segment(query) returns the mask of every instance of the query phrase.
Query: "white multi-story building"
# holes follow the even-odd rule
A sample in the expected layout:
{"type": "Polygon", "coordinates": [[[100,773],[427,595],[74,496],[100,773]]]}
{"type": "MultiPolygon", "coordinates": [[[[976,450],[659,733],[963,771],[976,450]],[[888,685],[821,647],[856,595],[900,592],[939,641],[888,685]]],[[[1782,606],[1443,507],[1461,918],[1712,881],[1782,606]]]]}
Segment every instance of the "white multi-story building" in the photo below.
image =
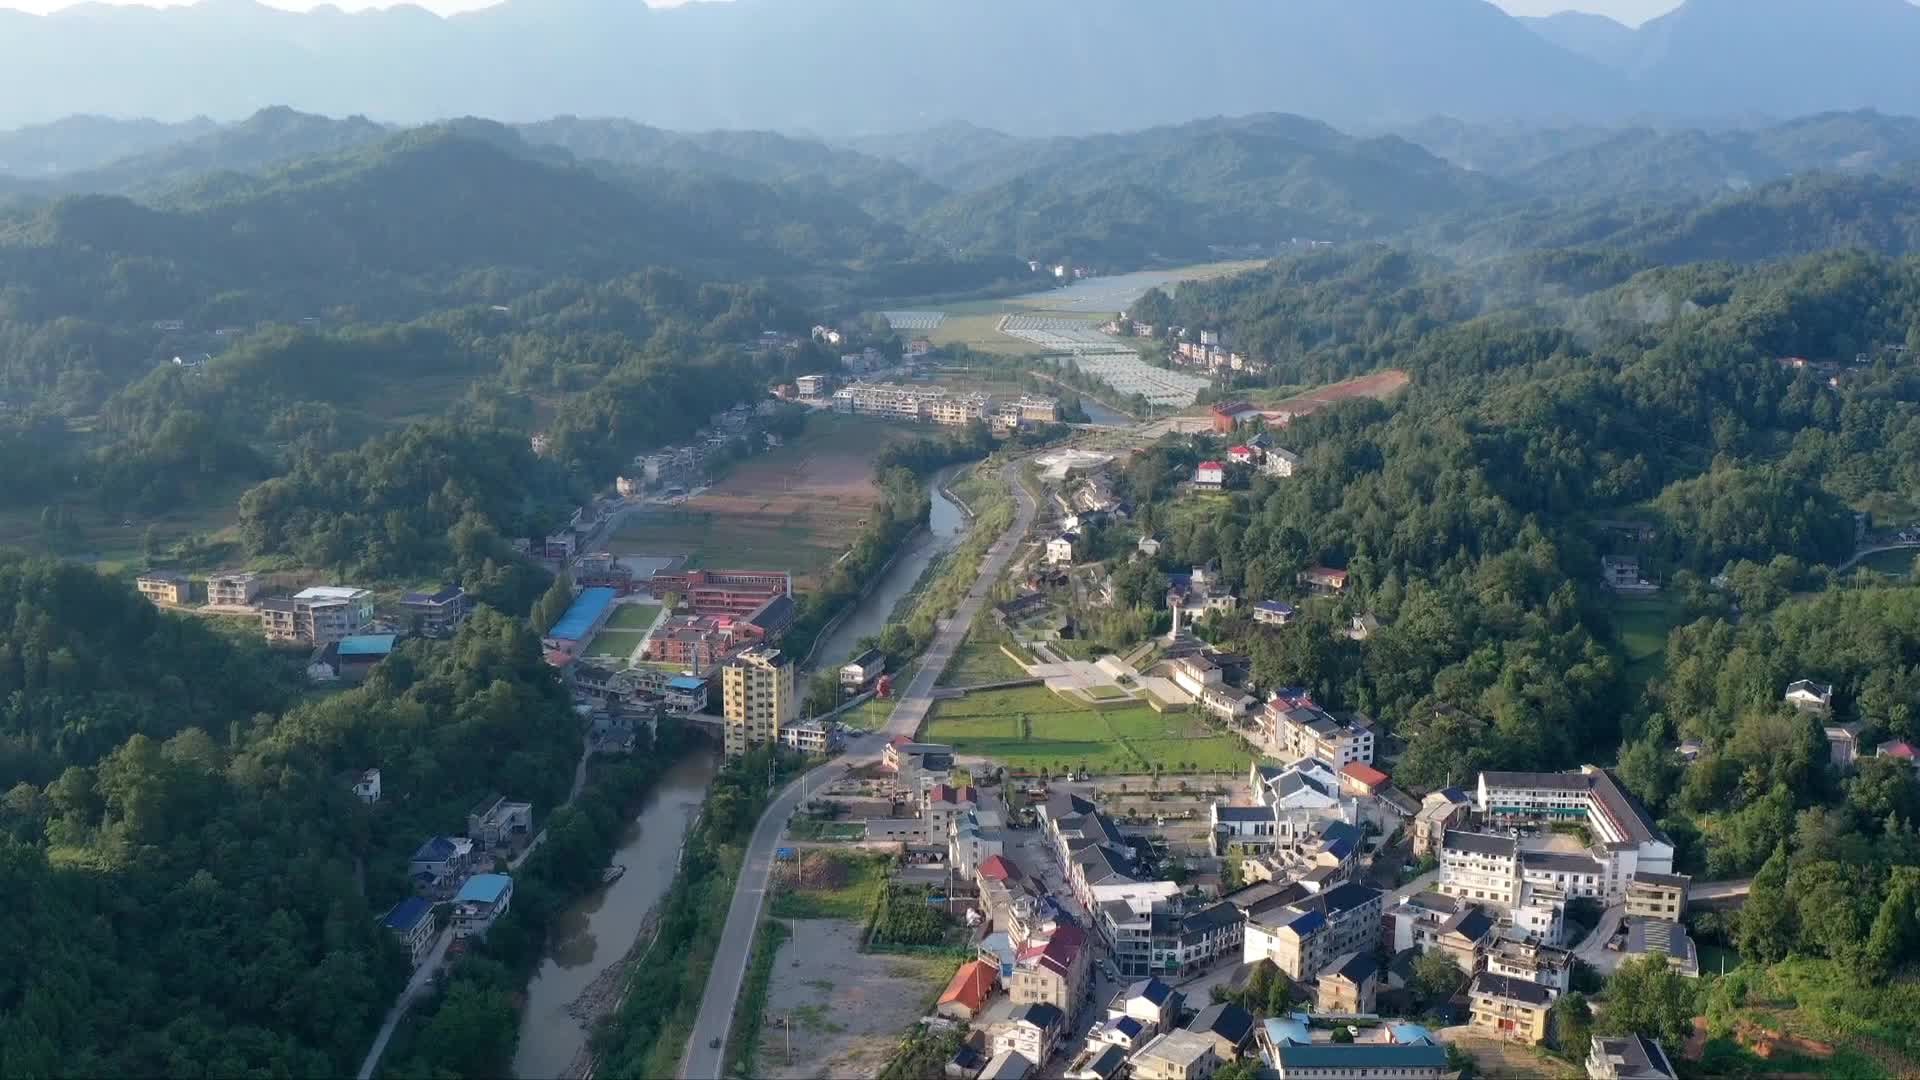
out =
{"type": "Polygon", "coordinates": [[[861,415],[879,416],[892,419],[919,421],[922,417],[924,405],[929,401],[944,396],[945,391],[934,387],[911,387],[890,383],[856,382],[835,392],[833,402],[836,411],[861,415]]]}
{"type": "Polygon", "coordinates": [[[1351,762],[1372,764],[1375,748],[1375,736],[1369,719],[1356,714],[1338,717],[1310,703],[1294,698],[1278,696],[1267,704],[1262,720],[1275,755],[1287,759],[1309,758],[1325,763],[1336,772],[1351,762]]]}
{"type": "Polygon", "coordinates": [[[1518,842],[1507,836],[1449,830],[1445,835],[1441,846],[1438,888],[1443,894],[1466,900],[1511,907],[1519,897],[1520,885],[1518,842]]]}
{"type": "Polygon", "coordinates": [[[1571,862],[1540,862],[1532,881],[1577,896],[1594,896],[1610,903],[1622,903],[1634,873],[1672,874],[1674,845],[1604,769],[1589,764],[1577,772],[1555,773],[1485,772],[1479,776],[1475,810],[1491,825],[1570,823],[1585,825],[1591,834],[1593,870],[1576,869],[1571,862]]]}

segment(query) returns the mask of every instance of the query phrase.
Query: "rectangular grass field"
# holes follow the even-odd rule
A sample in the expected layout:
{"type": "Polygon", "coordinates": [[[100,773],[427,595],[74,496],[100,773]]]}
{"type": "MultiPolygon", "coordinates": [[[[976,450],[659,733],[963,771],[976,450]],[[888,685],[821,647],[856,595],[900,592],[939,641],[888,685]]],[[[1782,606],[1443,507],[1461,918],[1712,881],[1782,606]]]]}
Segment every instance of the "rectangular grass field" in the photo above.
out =
{"type": "Polygon", "coordinates": [[[1156,763],[1169,771],[1191,769],[1201,772],[1236,773],[1244,770],[1252,752],[1235,736],[1216,733],[1196,714],[1160,715],[1145,705],[1098,711],[1071,703],[1040,686],[968,694],[965,698],[936,702],[922,736],[927,740],[952,744],[959,754],[987,756],[1016,769],[1077,769],[1083,766],[1101,773],[1147,773],[1156,763]]]}
{"type": "Polygon", "coordinates": [[[648,603],[630,603],[615,606],[607,623],[607,629],[616,630],[647,631],[651,628],[661,609],[661,605],[648,603]]]}
{"type": "Polygon", "coordinates": [[[612,658],[626,660],[641,643],[645,635],[635,631],[603,630],[590,643],[585,655],[592,658],[612,658]]]}

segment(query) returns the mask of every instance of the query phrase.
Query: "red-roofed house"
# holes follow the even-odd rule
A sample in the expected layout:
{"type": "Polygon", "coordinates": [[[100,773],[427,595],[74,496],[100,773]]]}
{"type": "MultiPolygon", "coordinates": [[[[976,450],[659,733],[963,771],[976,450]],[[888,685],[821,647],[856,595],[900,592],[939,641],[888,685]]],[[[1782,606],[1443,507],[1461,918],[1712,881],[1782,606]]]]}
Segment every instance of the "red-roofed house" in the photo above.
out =
{"type": "Polygon", "coordinates": [[[1217,489],[1223,487],[1225,479],[1224,467],[1219,461],[1202,461],[1197,467],[1193,482],[1196,487],[1217,489]]]}
{"type": "Polygon", "coordinates": [[[1062,923],[1043,941],[1031,941],[1020,950],[1008,990],[1010,1000],[1015,1004],[1049,1004],[1058,1008],[1069,1017],[1073,1017],[1084,1000],[1090,969],[1090,961],[1084,932],[1074,925],[1062,923]]]}
{"type": "Polygon", "coordinates": [[[1255,460],[1256,452],[1250,447],[1243,445],[1236,445],[1229,449],[1228,454],[1230,461],[1237,463],[1250,464],[1255,460]]]}
{"type": "Polygon", "coordinates": [[[1003,883],[1016,882],[1024,878],[1024,873],[1014,861],[1001,855],[993,855],[982,861],[977,872],[982,878],[1003,883]]]}
{"type": "Polygon", "coordinates": [[[997,983],[997,973],[991,965],[976,959],[963,964],[955,974],[938,1001],[935,1011],[938,1016],[970,1023],[984,1007],[997,983]]]}
{"type": "Polygon", "coordinates": [[[945,836],[948,824],[953,818],[969,810],[977,809],[979,803],[977,789],[970,785],[950,785],[942,783],[934,785],[927,790],[923,807],[923,819],[932,835],[945,836]]]}
{"type": "Polygon", "coordinates": [[[1340,783],[1343,793],[1359,796],[1376,796],[1386,787],[1390,780],[1389,775],[1369,764],[1353,760],[1340,769],[1340,783]]]}
{"type": "Polygon", "coordinates": [[[1904,740],[1895,739],[1883,742],[1877,747],[1876,755],[1899,758],[1911,764],[1915,764],[1920,757],[1920,752],[1911,744],[1904,740]]]}

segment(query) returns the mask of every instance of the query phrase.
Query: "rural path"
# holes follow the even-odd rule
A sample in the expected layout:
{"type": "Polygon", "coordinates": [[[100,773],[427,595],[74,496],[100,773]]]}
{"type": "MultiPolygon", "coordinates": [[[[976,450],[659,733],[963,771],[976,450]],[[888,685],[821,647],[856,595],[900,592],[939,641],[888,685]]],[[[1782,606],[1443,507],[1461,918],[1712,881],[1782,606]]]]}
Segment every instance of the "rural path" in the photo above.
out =
{"type": "Polygon", "coordinates": [[[1845,562],[1835,568],[1835,573],[1843,573],[1867,558],[1880,553],[1891,551],[1920,549],[1920,542],[1897,542],[1871,546],[1858,550],[1845,562]]]}
{"type": "Polygon", "coordinates": [[[440,931],[428,956],[411,977],[402,993],[390,1009],[376,1037],[357,1074],[358,1080],[370,1080],[398,1024],[416,999],[428,988],[444,961],[453,936],[451,925],[440,931]]]}
{"type": "Polygon", "coordinates": [[[766,810],[749,843],[700,1007],[682,1061],[680,1076],[689,1080],[713,1080],[721,1076],[725,1051],[770,882],[776,846],[786,823],[799,806],[803,790],[816,790],[844,776],[852,765],[876,758],[890,737],[917,733],[934,701],[933,687],[961,644],[991,590],[1035,520],[1038,501],[1020,482],[1019,459],[1002,467],[1001,475],[1017,499],[1014,521],[985,554],[975,584],[950,617],[942,622],[913,677],[883,727],[851,743],[842,757],[789,784],[766,810]]]}
{"type": "MultiPolygon", "coordinates": [[[[413,1004],[429,985],[444,963],[452,940],[451,924],[441,930],[427,957],[415,971],[389,1011],[358,1072],[358,1080],[370,1080],[398,1024],[413,1004]]],[[[578,761],[573,784],[564,806],[569,805],[584,789],[592,749],[590,741],[578,761]]],[[[540,845],[548,832],[544,827],[518,855],[509,861],[509,870],[516,870],[540,845]]]]}

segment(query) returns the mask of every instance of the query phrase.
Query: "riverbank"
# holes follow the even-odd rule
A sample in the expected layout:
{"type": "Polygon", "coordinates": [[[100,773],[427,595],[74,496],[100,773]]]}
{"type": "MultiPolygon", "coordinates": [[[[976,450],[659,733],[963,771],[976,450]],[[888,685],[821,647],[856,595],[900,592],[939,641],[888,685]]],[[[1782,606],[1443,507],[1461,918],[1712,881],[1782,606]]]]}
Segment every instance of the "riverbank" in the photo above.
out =
{"type": "Polygon", "coordinates": [[[527,987],[513,1069],[518,1076],[533,1078],[568,1075],[585,1053],[592,1024],[615,1009],[626,973],[651,946],[658,926],[658,908],[683,854],[684,844],[719,766],[718,753],[697,744],[676,761],[632,814],[611,861],[629,868],[619,879],[578,899],[554,921],[542,962],[527,987]]]}
{"type": "Polygon", "coordinates": [[[714,963],[727,913],[726,898],[732,895],[744,857],[746,844],[770,799],[768,776],[773,771],[776,790],[799,772],[801,761],[765,746],[724,764],[714,779],[699,820],[687,838],[680,867],[660,905],[658,928],[644,965],[635,965],[622,980],[622,995],[612,1014],[596,1027],[591,1043],[596,1059],[591,1071],[596,1075],[631,1076],[665,1076],[674,1074],[714,963]]]}

